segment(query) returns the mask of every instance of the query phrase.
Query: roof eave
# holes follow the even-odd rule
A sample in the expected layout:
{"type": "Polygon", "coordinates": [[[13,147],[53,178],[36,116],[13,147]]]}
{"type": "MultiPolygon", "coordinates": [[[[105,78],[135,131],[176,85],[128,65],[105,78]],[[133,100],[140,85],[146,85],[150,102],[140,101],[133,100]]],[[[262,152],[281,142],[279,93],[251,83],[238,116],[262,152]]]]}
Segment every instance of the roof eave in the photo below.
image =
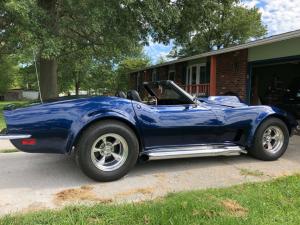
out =
{"type": "Polygon", "coordinates": [[[165,66],[178,63],[197,59],[211,56],[215,55],[222,54],[234,51],[250,48],[273,43],[300,37],[300,30],[297,30],[289,32],[281,34],[280,34],[265,38],[253,41],[243,44],[226,48],[221,49],[192,56],[178,59],[155,65],[151,66],[131,72],[132,73],[140,72],[141,71],[165,66]]]}

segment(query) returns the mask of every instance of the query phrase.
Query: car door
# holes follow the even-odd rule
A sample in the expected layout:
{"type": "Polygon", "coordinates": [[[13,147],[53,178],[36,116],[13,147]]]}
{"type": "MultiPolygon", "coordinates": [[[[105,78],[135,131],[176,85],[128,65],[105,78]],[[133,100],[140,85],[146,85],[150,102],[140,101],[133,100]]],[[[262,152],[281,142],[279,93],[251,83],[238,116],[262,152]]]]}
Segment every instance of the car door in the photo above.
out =
{"type": "Polygon", "coordinates": [[[140,129],[143,135],[145,149],[160,147],[195,145],[209,143],[216,143],[216,131],[217,131],[219,122],[214,112],[200,104],[198,105],[193,104],[187,105],[162,105],[154,106],[148,105],[138,102],[133,102],[134,107],[138,121],[140,129]]]}

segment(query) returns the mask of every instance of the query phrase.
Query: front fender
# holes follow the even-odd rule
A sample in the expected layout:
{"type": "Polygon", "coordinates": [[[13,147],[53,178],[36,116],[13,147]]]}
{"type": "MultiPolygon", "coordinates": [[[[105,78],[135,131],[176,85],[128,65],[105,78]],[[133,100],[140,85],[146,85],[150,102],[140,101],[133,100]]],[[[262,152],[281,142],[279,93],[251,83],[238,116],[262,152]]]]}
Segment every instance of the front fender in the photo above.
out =
{"type": "Polygon", "coordinates": [[[247,141],[247,147],[251,147],[253,143],[256,132],[260,125],[270,118],[273,117],[280,119],[286,124],[289,131],[290,135],[292,135],[292,131],[297,127],[297,122],[295,118],[290,114],[285,111],[280,109],[276,107],[262,106],[256,106],[258,107],[254,107],[259,111],[259,114],[256,119],[252,121],[252,127],[249,133],[247,141]]]}

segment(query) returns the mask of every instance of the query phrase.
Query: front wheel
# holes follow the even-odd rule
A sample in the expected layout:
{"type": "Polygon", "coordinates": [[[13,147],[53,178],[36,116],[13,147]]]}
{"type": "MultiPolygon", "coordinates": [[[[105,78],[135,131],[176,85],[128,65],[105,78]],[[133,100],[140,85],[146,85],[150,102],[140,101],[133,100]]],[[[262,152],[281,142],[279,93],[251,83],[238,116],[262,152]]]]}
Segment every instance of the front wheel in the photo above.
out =
{"type": "Polygon", "coordinates": [[[275,118],[270,118],[261,124],[256,133],[254,138],[254,142],[249,152],[249,154],[259,159],[269,161],[275,160],[281,157],[285,152],[287,148],[289,141],[289,133],[286,124],[282,120],[275,118]]]}
{"type": "Polygon", "coordinates": [[[135,164],[137,160],[139,152],[139,144],[134,132],[126,125],[118,121],[108,120],[110,121],[102,121],[93,125],[86,130],[81,137],[77,146],[76,155],[77,162],[84,173],[91,178],[97,181],[111,181],[116,180],[124,176],[135,164]]]}

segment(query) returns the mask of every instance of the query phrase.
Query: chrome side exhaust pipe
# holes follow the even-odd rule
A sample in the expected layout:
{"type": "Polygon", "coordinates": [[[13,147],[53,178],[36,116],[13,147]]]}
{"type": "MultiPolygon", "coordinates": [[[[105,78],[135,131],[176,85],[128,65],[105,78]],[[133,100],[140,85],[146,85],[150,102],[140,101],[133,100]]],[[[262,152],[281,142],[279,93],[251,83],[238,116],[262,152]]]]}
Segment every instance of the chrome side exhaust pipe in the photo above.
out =
{"type": "Polygon", "coordinates": [[[243,154],[246,154],[247,152],[244,148],[239,146],[234,146],[211,145],[207,146],[200,146],[186,147],[166,148],[154,149],[149,151],[143,152],[141,156],[143,158],[141,159],[156,160],[168,159],[185,158],[201,157],[220,156],[231,156],[243,154]]]}

